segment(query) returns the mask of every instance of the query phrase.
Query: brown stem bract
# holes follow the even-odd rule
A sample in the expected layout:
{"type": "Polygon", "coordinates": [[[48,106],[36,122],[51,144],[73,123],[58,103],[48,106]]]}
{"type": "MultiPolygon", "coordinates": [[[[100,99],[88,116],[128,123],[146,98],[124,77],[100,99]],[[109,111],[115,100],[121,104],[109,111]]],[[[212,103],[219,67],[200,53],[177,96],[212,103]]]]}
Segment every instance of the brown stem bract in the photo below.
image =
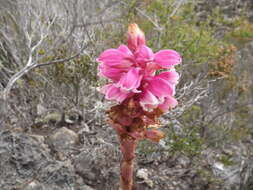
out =
{"type": "Polygon", "coordinates": [[[138,102],[132,98],[126,101],[125,101],[119,105],[113,106],[108,112],[109,118],[108,123],[112,125],[116,132],[119,138],[120,146],[122,154],[121,169],[121,176],[120,181],[122,190],[133,190],[133,177],[134,167],[135,151],[137,146],[137,142],[145,138],[158,143],[161,138],[164,138],[164,133],[156,129],[160,126],[159,123],[158,117],[162,114],[162,110],[156,109],[151,112],[147,112],[143,110],[140,106],[138,102]]]}
{"type": "Polygon", "coordinates": [[[120,137],[120,145],[123,157],[121,163],[121,178],[120,178],[122,190],[132,190],[133,186],[133,178],[134,164],[135,152],[137,144],[137,140],[134,139],[129,137],[120,137]]]}

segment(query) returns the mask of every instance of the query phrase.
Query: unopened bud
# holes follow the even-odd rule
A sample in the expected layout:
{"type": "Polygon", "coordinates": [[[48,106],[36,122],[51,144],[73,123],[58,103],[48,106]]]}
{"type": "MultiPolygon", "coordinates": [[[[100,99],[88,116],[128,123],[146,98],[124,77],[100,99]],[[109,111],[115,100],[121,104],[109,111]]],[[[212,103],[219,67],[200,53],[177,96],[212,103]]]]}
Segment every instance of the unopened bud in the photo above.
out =
{"type": "Polygon", "coordinates": [[[138,47],[142,45],[145,45],[145,36],[144,34],[138,26],[137,24],[133,23],[128,26],[128,37],[127,44],[128,42],[128,47],[131,51],[135,52],[138,47]]]}

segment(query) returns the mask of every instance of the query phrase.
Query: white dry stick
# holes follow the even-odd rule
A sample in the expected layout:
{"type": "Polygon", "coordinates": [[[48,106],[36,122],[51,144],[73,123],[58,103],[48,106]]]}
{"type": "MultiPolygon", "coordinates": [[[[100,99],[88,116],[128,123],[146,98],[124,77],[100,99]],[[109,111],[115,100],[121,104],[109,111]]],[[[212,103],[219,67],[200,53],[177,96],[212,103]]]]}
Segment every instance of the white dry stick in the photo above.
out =
{"type": "MultiPolygon", "coordinates": [[[[148,19],[146,20],[149,20],[155,27],[159,32],[160,30],[161,32],[162,28],[163,27],[159,26],[158,22],[154,21],[154,19],[153,19],[148,15],[142,11],[142,10],[137,7],[134,7],[135,10],[140,14],[146,18],[148,19]]],[[[128,6],[128,4],[122,1],[120,3],[124,5],[124,6],[128,6]]]]}
{"type": "Polygon", "coordinates": [[[176,5],[176,6],[173,11],[170,15],[169,18],[173,17],[177,12],[179,9],[183,4],[186,0],[181,0],[179,1],[175,1],[177,2],[176,5]]]}

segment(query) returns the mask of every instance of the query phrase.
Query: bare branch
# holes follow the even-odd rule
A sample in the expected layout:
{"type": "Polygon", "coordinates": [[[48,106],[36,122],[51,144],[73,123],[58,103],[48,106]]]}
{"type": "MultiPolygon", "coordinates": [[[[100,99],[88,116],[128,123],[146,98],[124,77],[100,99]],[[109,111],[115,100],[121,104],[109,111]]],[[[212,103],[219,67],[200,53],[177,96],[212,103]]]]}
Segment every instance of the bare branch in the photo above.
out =
{"type": "Polygon", "coordinates": [[[178,0],[180,1],[176,1],[176,5],[172,12],[169,16],[169,18],[173,17],[177,12],[181,6],[185,3],[186,0],[178,0]]]}
{"type": "MultiPolygon", "coordinates": [[[[141,15],[148,19],[155,27],[158,31],[159,31],[163,30],[161,26],[159,26],[159,24],[155,21],[150,16],[145,13],[140,9],[138,7],[134,7],[135,10],[141,15]]],[[[124,6],[128,6],[128,4],[122,1],[120,3],[124,5],[124,6]]]]}

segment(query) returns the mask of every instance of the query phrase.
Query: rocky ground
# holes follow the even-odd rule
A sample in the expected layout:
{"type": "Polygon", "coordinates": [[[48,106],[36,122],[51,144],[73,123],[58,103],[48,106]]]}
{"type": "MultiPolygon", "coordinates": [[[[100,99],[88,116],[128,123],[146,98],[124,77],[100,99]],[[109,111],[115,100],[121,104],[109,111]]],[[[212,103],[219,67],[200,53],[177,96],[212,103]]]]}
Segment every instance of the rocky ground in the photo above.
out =
{"type": "MultiPolygon", "coordinates": [[[[0,126],[0,190],[115,190],[119,189],[119,173],[120,153],[118,147],[117,139],[113,129],[104,122],[105,117],[98,118],[94,115],[94,119],[86,118],[80,113],[65,114],[47,110],[43,105],[38,105],[36,110],[38,117],[27,132],[17,126],[0,126]]],[[[135,189],[142,190],[217,190],[221,189],[228,190],[248,190],[253,189],[253,168],[252,163],[253,159],[253,140],[252,134],[247,138],[243,139],[240,143],[234,144],[230,144],[218,149],[206,147],[198,157],[192,158],[183,154],[177,153],[171,154],[163,149],[163,144],[157,145],[157,149],[151,153],[145,154],[138,150],[137,154],[135,176],[135,189]],[[226,165],[218,159],[221,155],[226,155],[231,157],[231,163],[226,165]]],[[[235,64],[233,71],[239,78],[243,75],[245,80],[252,82],[249,86],[253,85],[253,41],[250,41],[237,50],[235,57],[236,62],[241,64],[235,64]]],[[[241,8],[252,10],[253,4],[251,0],[247,1],[235,1],[231,0],[215,1],[203,1],[196,9],[201,17],[207,14],[209,7],[222,6],[224,11],[229,18],[233,15],[240,14],[241,8]]],[[[251,89],[246,96],[253,102],[253,92],[251,89]]],[[[247,15],[250,21],[253,21],[253,11],[248,11],[247,15]]],[[[99,107],[100,102],[98,99],[98,112],[104,112],[104,107],[99,107]]],[[[253,106],[251,106],[249,115],[253,116],[253,106]]],[[[249,127],[252,127],[253,120],[249,120],[249,127]]],[[[231,96],[237,92],[231,91],[231,96]]],[[[17,124],[17,120],[12,122],[17,124]]]]}

